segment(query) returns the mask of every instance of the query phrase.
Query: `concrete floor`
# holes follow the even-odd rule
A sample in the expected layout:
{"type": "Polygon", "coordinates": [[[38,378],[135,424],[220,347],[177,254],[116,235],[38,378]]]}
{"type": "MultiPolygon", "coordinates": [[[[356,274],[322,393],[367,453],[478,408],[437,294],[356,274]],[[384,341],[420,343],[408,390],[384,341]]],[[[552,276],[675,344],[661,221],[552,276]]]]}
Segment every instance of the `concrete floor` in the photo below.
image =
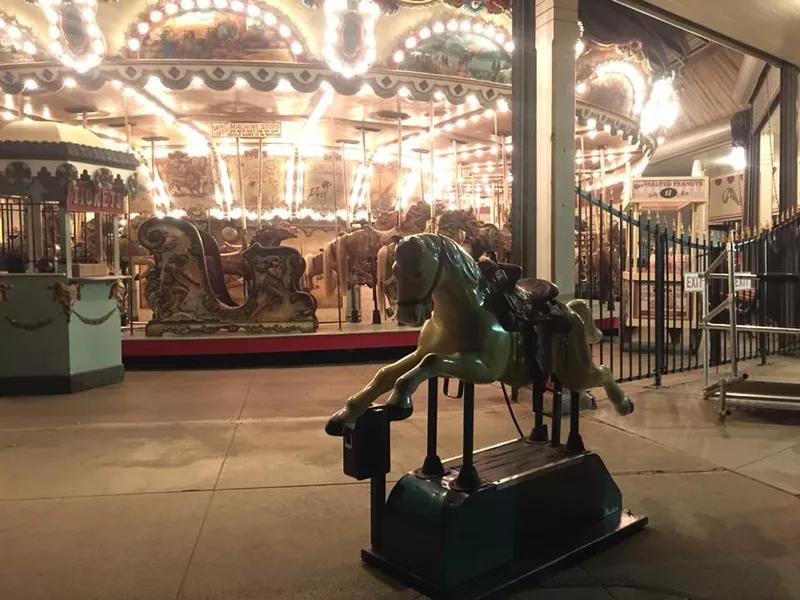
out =
{"type": "MultiPolygon", "coordinates": [[[[0,399],[0,600],[122,600],[198,599],[252,600],[420,599],[419,595],[361,566],[358,550],[368,542],[368,488],[342,475],[340,442],[323,434],[324,418],[375,371],[375,365],[337,367],[179,372],[129,372],[124,384],[67,397],[0,399]]],[[[627,387],[638,406],[632,417],[618,418],[602,398],[597,411],[584,413],[583,432],[587,445],[599,452],[623,489],[628,507],[651,517],[646,531],[514,597],[519,599],[564,600],[701,599],[756,600],[800,598],[800,417],[735,412],[725,426],[718,424],[714,407],[699,399],[699,373],[665,378],[665,388],[627,387]]],[[[498,386],[478,389],[477,447],[515,437],[498,386]]],[[[413,418],[393,428],[393,479],[419,466],[425,449],[423,401],[413,418]]],[[[440,446],[443,457],[460,453],[460,402],[442,399],[440,446]]],[[[798,380],[798,361],[780,360],[768,368],[752,367],[753,376],[798,380]]],[[[524,403],[515,408],[526,429],[531,422],[524,403]]]]}

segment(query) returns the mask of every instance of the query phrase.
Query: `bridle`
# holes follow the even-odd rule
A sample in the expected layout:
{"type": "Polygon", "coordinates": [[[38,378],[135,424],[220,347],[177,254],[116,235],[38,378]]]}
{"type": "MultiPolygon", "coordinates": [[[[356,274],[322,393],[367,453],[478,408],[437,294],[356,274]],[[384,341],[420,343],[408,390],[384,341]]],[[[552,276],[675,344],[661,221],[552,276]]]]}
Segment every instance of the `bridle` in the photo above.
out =
{"type": "Polygon", "coordinates": [[[433,294],[440,280],[443,270],[445,259],[445,241],[443,236],[437,234],[437,238],[439,242],[440,252],[437,269],[433,282],[427,294],[422,299],[406,300],[398,300],[395,306],[412,306],[422,304],[429,304],[433,294]]]}

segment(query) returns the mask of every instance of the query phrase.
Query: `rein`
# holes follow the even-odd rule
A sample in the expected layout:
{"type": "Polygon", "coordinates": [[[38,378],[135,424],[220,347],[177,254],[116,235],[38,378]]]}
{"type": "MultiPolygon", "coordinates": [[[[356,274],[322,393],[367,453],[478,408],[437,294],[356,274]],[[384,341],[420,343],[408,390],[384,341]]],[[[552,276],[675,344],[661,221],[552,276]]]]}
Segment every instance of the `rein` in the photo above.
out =
{"type": "Polygon", "coordinates": [[[410,306],[429,303],[442,275],[445,258],[445,241],[443,237],[439,235],[436,235],[440,245],[440,254],[436,273],[432,284],[427,294],[422,299],[406,300],[398,300],[396,304],[398,306],[410,306]]]}

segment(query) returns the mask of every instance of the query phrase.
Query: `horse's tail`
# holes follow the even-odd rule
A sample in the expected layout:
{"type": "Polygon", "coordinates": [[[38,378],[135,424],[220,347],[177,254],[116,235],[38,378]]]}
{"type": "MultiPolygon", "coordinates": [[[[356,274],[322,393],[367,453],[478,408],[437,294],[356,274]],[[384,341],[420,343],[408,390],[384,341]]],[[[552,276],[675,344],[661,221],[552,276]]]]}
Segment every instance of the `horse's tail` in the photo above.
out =
{"type": "Polygon", "coordinates": [[[587,341],[590,345],[599,342],[602,338],[602,333],[597,327],[594,320],[591,308],[585,300],[581,299],[576,299],[567,303],[566,306],[577,314],[581,319],[583,323],[585,336],[587,341]]]}
{"type": "Polygon", "coordinates": [[[335,267],[335,262],[333,254],[333,245],[336,240],[332,240],[323,246],[323,273],[324,289],[326,296],[330,297],[335,294],[336,284],[334,279],[335,267]]]}
{"type": "Polygon", "coordinates": [[[313,277],[312,270],[313,266],[314,254],[312,253],[308,253],[304,256],[305,264],[305,268],[303,273],[302,282],[303,287],[307,291],[311,291],[313,288],[313,277]]]}
{"type": "Polygon", "coordinates": [[[385,283],[388,271],[388,266],[389,246],[382,246],[379,250],[377,256],[377,270],[376,293],[381,313],[386,317],[386,306],[385,283]]]}

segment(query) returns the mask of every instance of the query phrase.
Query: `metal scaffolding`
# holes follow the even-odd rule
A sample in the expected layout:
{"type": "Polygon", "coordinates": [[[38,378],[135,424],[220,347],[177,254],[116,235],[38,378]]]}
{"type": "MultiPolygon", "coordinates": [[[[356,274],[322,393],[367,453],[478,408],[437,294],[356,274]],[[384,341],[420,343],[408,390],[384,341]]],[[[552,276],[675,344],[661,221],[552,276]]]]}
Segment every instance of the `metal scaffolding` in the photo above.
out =
{"type": "Polygon", "coordinates": [[[767,410],[800,410],[800,383],[789,383],[751,380],[747,373],[739,373],[738,333],[755,333],[800,336],[800,328],[776,327],[757,325],[738,325],[737,320],[736,279],[761,282],[800,283],[800,275],[793,273],[747,273],[735,271],[739,249],[731,233],[725,248],[710,264],[701,276],[703,280],[703,315],[702,319],[704,358],[704,398],[719,397],[719,416],[723,421],[730,413],[730,407],[753,408],[767,410]],[[710,331],[728,331],[731,343],[731,370],[729,376],[719,378],[717,382],[710,384],[710,348],[709,335],[710,331]],[[715,279],[725,281],[727,285],[727,296],[717,307],[709,308],[710,282],[715,279]],[[711,323],[713,319],[728,309],[729,319],[727,323],[711,323]],[[715,272],[723,262],[727,262],[727,272],[715,272]]]}

